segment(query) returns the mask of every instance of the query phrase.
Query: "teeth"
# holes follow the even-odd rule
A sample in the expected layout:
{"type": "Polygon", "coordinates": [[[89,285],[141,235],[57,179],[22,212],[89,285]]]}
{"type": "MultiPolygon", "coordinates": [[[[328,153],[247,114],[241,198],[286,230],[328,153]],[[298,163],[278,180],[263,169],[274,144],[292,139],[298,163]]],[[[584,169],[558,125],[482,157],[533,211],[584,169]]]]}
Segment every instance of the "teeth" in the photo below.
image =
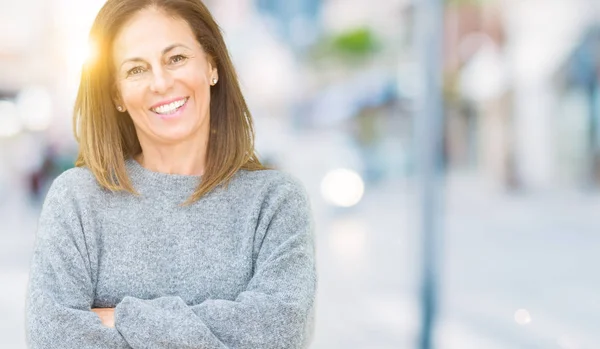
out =
{"type": "Polygon", "coordinates": [[[160,114],[168,114],[173,113],[177,109],[184,105],[187,100],[187,98],[177,101],[151,109],[154,112],[160,114]]]}

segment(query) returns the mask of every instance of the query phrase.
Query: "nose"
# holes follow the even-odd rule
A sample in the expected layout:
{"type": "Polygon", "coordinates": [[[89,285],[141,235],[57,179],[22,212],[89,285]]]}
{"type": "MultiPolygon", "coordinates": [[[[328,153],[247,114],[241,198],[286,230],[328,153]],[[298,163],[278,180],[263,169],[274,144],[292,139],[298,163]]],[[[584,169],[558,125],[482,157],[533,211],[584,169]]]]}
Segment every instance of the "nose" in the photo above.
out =
{"type": "Polygon", "coordinates": [[[152,80],[150,84],[150,90],[155,93],[159,94],[163,94],[169,90],[173,84],[173,79],[169,71],[161,67],[157,67],[159,68],[153,69],[152,80]]]}

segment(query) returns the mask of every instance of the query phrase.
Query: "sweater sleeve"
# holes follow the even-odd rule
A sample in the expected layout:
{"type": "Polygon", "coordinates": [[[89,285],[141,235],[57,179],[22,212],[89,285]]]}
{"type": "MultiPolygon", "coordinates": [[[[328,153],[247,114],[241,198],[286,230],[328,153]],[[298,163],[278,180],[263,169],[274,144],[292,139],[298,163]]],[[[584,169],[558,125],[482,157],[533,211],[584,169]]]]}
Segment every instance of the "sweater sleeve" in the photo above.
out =
{"type": "Polygon", "coordinates": [[[29,349],[126,349],[130,347],[116,329],[105,327],[98,316],[91,311],[94,293],[87,247],[83,234],[83,230],[73,197],[69,195],[69,184],[63,175],[55,180],[46,197],[39,220],[35,246],[30,266],[30,271],[26,297],[26,341],[29,349]]]}
{"type": "Polygon", "coordinates": [[[209,299],[198,305],[188,306],[180,297],[172,296],[148,300],[126,297],[116,306],[115,319],[117,328],[134,349],[149,348],[192,348],[215,349],[231,348],[242,349],[307,348],[312,333],[314,302],[317,284],[313,225],[308,198],[303,187],[297,184],[289,187],[286,193],[276,200],[271,210],[259,219],[256,235],[260,242],[253,276],[246,288],[235,300],[209,299]]]}

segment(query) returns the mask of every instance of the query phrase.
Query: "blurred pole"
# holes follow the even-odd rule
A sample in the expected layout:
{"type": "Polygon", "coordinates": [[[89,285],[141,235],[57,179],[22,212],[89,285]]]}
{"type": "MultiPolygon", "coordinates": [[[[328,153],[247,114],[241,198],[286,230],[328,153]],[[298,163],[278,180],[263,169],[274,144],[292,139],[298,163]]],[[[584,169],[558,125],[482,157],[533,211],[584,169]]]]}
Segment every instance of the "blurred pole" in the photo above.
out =
{"type": "Polygon", "coordinates": [[[592,189],[598,188],[599,173],[598,172],[600,168],[599,139],[600,135],[598,131],[599,128],[600,116],[598,112],[598,99],[600,95],[600,88],[596,74],[599,69],[595,66],[591,73],[594,74],[589,91],[590,102],[588,120],[589,118],[588,145],[590,157],[589,184],[592,189]]]}
{"type": "Polygon", "coordinates": [[[421,282],[421,332],[419,338],[419,349],[431,349],[433,345],[435,320],[437,311],[438,293],[437,287],[438,283],[441,237],[441,178],[443,128],[442,111],[442,57],[443,31],[442,0],[417,0],[417,6],[416,17],[417,21],[416,40],[419,64],[421,68],[422,95],[419,97],[417,117],[415,124],[416,130],[416,143],[417,167],[419,176],[418,187],[419,213],[418,222],[422,239],[421,254],[422,277],[421,282]]]}

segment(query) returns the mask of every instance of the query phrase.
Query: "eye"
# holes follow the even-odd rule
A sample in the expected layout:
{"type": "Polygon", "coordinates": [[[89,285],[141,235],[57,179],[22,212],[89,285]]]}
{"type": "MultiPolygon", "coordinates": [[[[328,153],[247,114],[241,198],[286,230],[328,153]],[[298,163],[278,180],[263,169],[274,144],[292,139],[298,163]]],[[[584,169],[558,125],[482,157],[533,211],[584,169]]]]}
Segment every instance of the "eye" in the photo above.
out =
{"type": "Polygon", "coordinates": [[[179,54],[180,55],[175,55],[170,58],[170,62],[173,63],[179,63],[184,61],[188,58],[186,56],[179,54]]]}
{"type": "Polygon", "coordinates": [[[139,74],[143,72],[143,68],[140,66],[138,66],[131,69],[127,72],[127,76],[135,75],[139,74]]]}

